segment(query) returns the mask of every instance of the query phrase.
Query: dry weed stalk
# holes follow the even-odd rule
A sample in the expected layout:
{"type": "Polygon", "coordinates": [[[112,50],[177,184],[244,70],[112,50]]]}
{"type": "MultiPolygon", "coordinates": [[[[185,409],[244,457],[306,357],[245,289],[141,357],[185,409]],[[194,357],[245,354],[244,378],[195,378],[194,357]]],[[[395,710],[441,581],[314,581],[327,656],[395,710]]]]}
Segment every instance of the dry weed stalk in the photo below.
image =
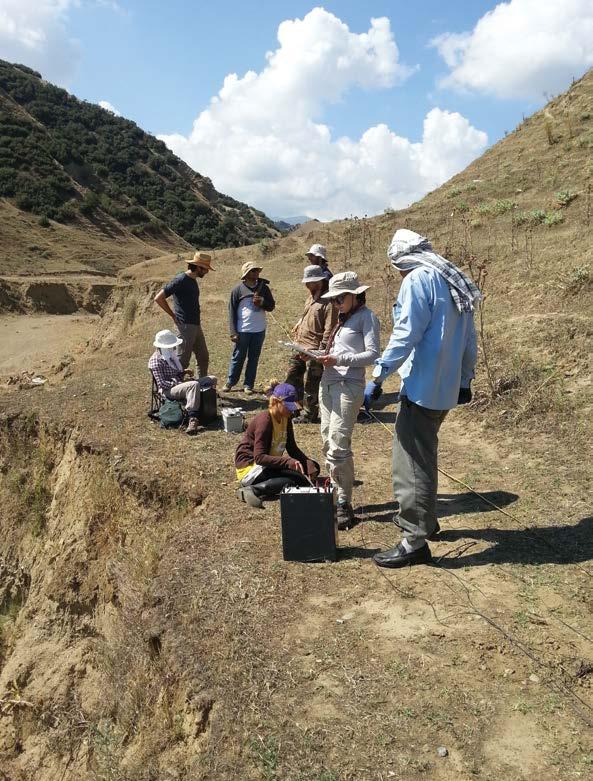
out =
{"type": "Polygon", "coordinates": [[[468,259],[468,267],[473,278],[482,293],[483,298],[478,308],[478,321],[480,341],[485,371],[490,391],[490,401],[496,394],[496,384],[491,370],[489,358],[489,346],[485,331],[485,304],[487,295],[485,291],[488,272],[486,262],[479,263],[475,255],[471,255],[468,259]]]}
{"type": "Polygon", "coordinates": [[[553,129],[553,119],[551,114],[548,110],[544,110],[544,124],[547,140],[549,145],[551,146],[556,143],[557,140],[554,134],[553,129]]]}

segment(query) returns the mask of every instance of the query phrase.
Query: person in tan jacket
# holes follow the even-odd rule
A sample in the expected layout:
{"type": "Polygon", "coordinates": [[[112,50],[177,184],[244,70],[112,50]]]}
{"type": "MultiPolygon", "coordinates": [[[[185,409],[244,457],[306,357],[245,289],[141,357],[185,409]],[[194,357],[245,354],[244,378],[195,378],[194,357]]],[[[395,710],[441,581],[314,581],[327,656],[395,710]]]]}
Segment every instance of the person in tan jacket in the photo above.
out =
{"type": "MultiPolygon", "coordinates": [[[[293,336],[296,343],[309,350],[325,350],[329,337],[337,321],[337,311],[330,302],[320,297],[328,290],[328,279],[320,265],[310,265],[305,268],[302,282],[307,287],[309,294],[303,314],[293,330],[293,336]]],[[[292,422],[297,423],[319,423],[319,386],[323,370],[322,363],[295,353],[290,359],[286,382],[294,386],[303,402],[303,412],[292,422]]]]}

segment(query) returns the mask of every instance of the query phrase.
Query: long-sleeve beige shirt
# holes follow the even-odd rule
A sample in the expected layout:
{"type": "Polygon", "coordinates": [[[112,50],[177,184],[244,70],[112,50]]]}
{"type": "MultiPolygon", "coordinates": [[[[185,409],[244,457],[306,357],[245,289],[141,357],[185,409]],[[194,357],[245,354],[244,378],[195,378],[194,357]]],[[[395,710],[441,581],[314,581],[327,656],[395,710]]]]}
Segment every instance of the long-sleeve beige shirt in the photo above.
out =
{"type": "Polygon", "coordinates": [[[295,339],[298,344],[308,349],[325,349],[328,340],[332,330],[337,322],[338,310],[328,300],[315,300],[312,296],[308,297],[303,315],[295,327],[295,339]]]}

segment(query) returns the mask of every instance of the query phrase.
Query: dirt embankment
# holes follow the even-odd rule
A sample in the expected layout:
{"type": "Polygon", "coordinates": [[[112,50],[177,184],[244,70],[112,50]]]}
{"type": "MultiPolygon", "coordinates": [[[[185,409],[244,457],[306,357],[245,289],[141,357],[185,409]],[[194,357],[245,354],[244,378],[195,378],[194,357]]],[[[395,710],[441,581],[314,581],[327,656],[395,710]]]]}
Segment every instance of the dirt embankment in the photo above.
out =
{"type": "MultiPolygon", "coordinates": [[[[39,425],[35,418],[5,418],[0,421],[0,498],[3,508],[2,538],[0,542],[0,780],[121,778],[127,764],[130,778],[136,778],[135,771],[151,731],[162,735],[161,721],[170,714],[171,702],[156,703],[165,683],[158,666],[161,630],[152,605],[147,602],[144,592],[158,562],[155,534],[160,509],[172,500],[156,485],[143,483],[123,470],[121,456],[81,441],[77,432],[52,431],[39,425]],[[121,740],[141,696],[153,698],[153,708],[144,709],[142,730],[121,740]]],[[[175,725],[177,740],[170,752],[162,747],[163,760],[172,766],[183,766],[183,758],[174,759],[173,751],[196,753],[205,737],[212,701],[184,690],[182,683],[167,679],[167,695],[182,703],[183,721],[175,725]]],[[[186,515],[201,502],[199,497],[184,497],[186,515]]]]}
{"type": "Polygon", "coordinates": [[[60,280],[41,278],[36,279],[0,278],[0,313],[12,312],[20,314],[39,312],[50,314],[72,314],[80,310],[95,314],[101,312],[114,287],[115,280],[108,279],[97,282],[95,278],[89,277],[88,279],[82,278],[60,280]]]}

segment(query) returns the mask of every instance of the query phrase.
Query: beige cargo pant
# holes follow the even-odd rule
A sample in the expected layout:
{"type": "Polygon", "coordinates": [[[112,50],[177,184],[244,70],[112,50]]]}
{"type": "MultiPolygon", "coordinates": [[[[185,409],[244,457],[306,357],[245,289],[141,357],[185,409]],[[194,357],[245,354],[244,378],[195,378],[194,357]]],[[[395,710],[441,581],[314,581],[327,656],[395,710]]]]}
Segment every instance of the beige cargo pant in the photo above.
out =
{"type": "Polygon", "coordinates": [[[354,479],[354,464],[351,443],[353,430],[364,396],[364,384],[343,380],[329,384],[322,381],[319,393],[322,444],[326,467],[333,482],[337,488],[338,502],[351,502],[354,479]]]}

